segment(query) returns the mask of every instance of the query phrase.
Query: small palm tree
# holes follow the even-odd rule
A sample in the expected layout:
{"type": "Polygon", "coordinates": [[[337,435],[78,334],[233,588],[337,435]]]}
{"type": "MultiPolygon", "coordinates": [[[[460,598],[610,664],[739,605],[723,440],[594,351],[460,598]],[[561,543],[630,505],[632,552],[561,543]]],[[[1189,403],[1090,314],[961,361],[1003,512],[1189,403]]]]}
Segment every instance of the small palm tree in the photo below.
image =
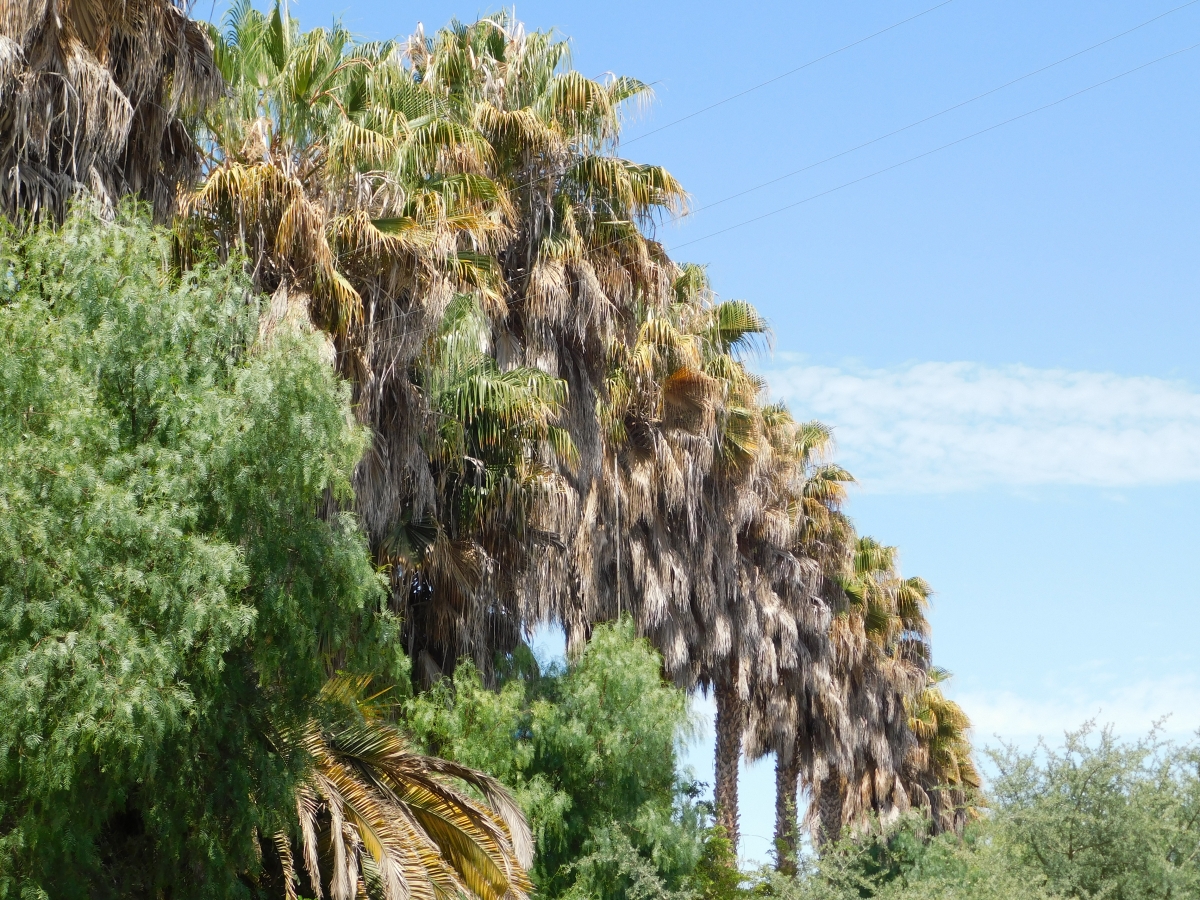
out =
{"type": "Polygon", "coordinates": [[[527,822],[510,795],[495,779],[458,764],[413,752],[399,730],[387,720],[386,709],[377,696],[367,696],[370,678],[339,676],[327,682],[320,700],[335,716],[332,727],[313,720],[287,740],[288,748],[309,760],[308,773],[297,790],[298,842],[282,831],[274,840],[283,871],[286,897],[295,899],[298,882],[295,860],[299,855],[316,897],[328,891],[333,900],[374,897],[384,900],[441,900],[463,896],[486,900],[524,900],[532,890],[525,871],[532,863],[533,845],[527,822]],[[481,800],[463,791],[456,783],[470,788],[481,800]]]}

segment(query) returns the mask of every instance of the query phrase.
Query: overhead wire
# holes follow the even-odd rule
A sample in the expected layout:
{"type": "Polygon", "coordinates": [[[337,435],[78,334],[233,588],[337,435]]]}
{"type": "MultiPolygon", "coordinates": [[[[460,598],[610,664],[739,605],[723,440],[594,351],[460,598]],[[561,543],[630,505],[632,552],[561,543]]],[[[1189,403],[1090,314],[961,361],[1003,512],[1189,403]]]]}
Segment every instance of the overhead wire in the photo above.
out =
{"type": "MultiPolygon", "coordinates": [[[[943,0],[937,4],[911,16],[824,54],[788,71],[739,92],[633,138],[621,142],[621,146],[626,146],[658,132],[665,130],[769,85],[901,26],[924,16],[955,1],[943,0]]],[[[515,192],[536,184],[543,179],[539,177],[516,185],[508,190],[515,192]]],[[[646,85],[647,89],[661,82],[655,81],[646,85]]],[[[1200,0],[1190,0],[1190,2],[1200,2],[1200,0]]]]}
{"type": "MultiPolygon", "coordinates": [[[[1195,5],[1199,0],[1188,1],[1165,11],[1119,33],[1024,74],[995,87],[884,134],[824,158],[699,207],[688,210],[675,218],[676,223],[700,213],[806,172],[926,123],[1079,57],[1144,28],[1176,12],[1195,5]]],[[[666,124],[657,130],[662,130],[717,106],[721,105],[818,62],[929,13],[953,1],[946,0],[941,3],[809,62],[804,65],[702,109],[690,115],[666,124]]],[[[509,189],[513,192],[532,186],[542,179],[535,178],[509,189]]],[[[640,137],[623,143],[635,143],[640,137]]]]}
{"type": "Polygon", "coordinates": [[[669,249],[672,253],[679,249],[717,236],[776,215],[922,159],[1055,106],[1156,64],[1200,47],[1200,42],[1164,55],[1081,89],[1051,102],[1012,117],[952,141],[867,174],[754,217],[694,239],[674,245],[669,249]]]}
{"type": "MultiPolygon", "coordinates": [[[[680,243],[664,249],[668,254],[673,254],[680,249],[718,236],[774,216],[879,176],[1020,120],[1059,105],[1070,100],[1164,61],[1191,51],[1200,46],[1198,42],[1189,46],[1173,51],[1073,92],[1060,98],[924,152],[762,214],[691,240],[680,243]]],[[[625,237],[589,248],[589,252],[598,252],[624,243],[625,237]]],[[[400,317],[399,313],[385,318],[384,323],[400,317]]]]}
{"type": "Polygon", "coordinates": [[[711,104],[624,142],[626,146],[689,120],[799,72],[852,48],[931,13],[955,1],[943,0],[937,4],[886,27],[806,62],[794,68],[711,104]]]}
{"type": "MultiPolygon", "coordinates": [[[[778,208],[700,237],[674,245],[668,252],[701,242],[782,213],[927,157],[1055,106],[1173,57],[1200,47],[1198,43],[1161,56],[1055,100],[924,152],[778,208]]],[[[676,221],[799,174],[934,119],[1071,60],[1130,34],[1182,9],[1195,5],[1199,0],[1189,0],[1135,26],[1106,39],[907,125],[829,157],[683,214],[676,221]]],[[[947,4],[953,0],[946,1],[807,64],[803,68],[947,4]]],[[[622,243],[623,239],[619,239],[591,248],[594,252],[622,243]]],[[[713,105],[720,105],[769,83],[764,83],[713,105]]],[[[679,119],[662,127],[666,128],[685,119],[679,119]]],[[[713,107],[707,107],[691,115],[696,115],[713,107]]],[[[788,72],[772,80],[788,76],[788,72]]]]}
{"type": "Polygon", "coordinates": [[[1013,85],[1047,71],[1097,49],[1148,26],[1176,12],[1196,4],[1199,0],[1189,1],[1159,14],[1135,26],[1101,41],[974,96],[872,139],[771,179],[691,210],[680,216],[680,220],[775,184],[897,135],[978,101],[1013,85]]]}

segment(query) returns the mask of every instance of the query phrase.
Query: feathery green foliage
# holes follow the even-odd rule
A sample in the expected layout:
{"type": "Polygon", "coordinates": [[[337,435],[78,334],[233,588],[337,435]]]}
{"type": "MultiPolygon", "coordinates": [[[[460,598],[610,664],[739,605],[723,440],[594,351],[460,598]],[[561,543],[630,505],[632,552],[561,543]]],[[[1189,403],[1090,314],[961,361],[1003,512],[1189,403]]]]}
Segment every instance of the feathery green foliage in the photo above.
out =
{"type": "Polygon", "coordinates": [[[883,829],[876,822],[867,835],[828,846],[793,879],[770,875],[760,880],[758,892],[786,900],[850,900],[869,896],[883,900],[1067,900],[1182,900],[1200,895],[1200,743],[1171,744],[1154,735],[1126,743],[1089,725],[1067,735],[1061,748],[1042,745],[1033,752],[1008,748],[991,754],[997,771],[988,816],[968,826],[962,838],[949,831],[929,840],[929,820],[912,814],[883,829]]]}
{"type": "Polygon", "coordinates": [[[366,439],[349,415],[347,390],[323,359],[319,336],[280,329],[268,344],[256,344],[257,310],[238,267],[198,268],[179,278],[168,266],[170,242],[129,213],[110,225],[78,213],[62,229],[0,234],[0,521],[0,892],[45,890],[52,896],[239,896],[259,869],[257,834],[277,832],[284,815],[294,816],[295,763],[279,752],[279,734],[310,718],[313,701],[333,664],[396,668],[380,655],[363,656],[387,618],[363,616],[383,596],[361,534],[331,501],[348,499],[350,477],[366,439]]]}
{"type": "Polygon", "coordinates": [[[1143,900],[1200,896],[1200,742],[1173,744],[1154,734],[1134,742],[1119,742],[1109,728],[1098,732],[1090,725],[1067,735],[1061,748],[1041,747],[1038,752],[1022,752],[1010,747],[990,755],[999,772],[992,789],[999,824],[1016,857],[1042,874],[1051,890],[1065,897],[1143,900]]]}
{"type": "Polygon", "coordinates": [[[532,873],[540,894],[550,897],[661,898],[681,896],[689,887],[708,838],[704,815],[694,802],[695,789],[678,772],[678,748],[691,729],[686,694],[662,681],[660,657],[625,624],[598,627],[578,660],[565,668],[506,679],[498,691],[485,689],[473,667],[464,665],[432,691],[410,701],[405,719],[431,750],[492,773],[510,787],[530,817],[539,851],[532,873]]]}

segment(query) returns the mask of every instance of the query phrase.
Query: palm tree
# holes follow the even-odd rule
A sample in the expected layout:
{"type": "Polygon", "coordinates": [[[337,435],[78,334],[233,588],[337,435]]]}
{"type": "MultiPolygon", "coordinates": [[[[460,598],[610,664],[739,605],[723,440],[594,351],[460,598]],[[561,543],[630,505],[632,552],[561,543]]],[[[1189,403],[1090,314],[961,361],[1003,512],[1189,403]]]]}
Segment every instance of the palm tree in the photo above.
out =
{"type": "Polygon", "coordinates": [[[908,725],[917,742],[906,761],[904,775],[907,790],[915,805],[929,810],[932,830],[935,834],[950,831],[960,834],[967,821],[978,816],[980,777],[974,763],[972,749],[968,736],[969,720],[959,705],[945,698],[940,687],[950,676],[946,670],[933,667],[927,672],[925,688],[908,700],[908,725]]]}
{"type": "MultiPolygon", "coordinates": [[[[774,473],[773,445],[765,433],[770,425],[759,402],[763,384],[732,356],[735,349],[747,336],[766,330],[756,313],[754,322],[741,323],[729,333],[717,326],[705,371],[721,385],[721,404],[718,409],[716,450],[713,468],[707,477],[703,496],[705,545],[713,551],[702,561],[704,578],[692,587],[697,596],[710,600],[707,606],[697,604],[699,640],[695,650],[699,687],[712,692],[716,704],[715,799],[718,823],[735,846],[739,837],[738,768],[741,757],[751,679],[763,661],[765,619],[778,617],[784,612],[773,589],[773,572],[763,571],[763,556],[787,547],[793,523],[787,509],[770,504],[769,483],[774,473]]],[[[786,565],[781,556],[772,562],[786,565]]]]}
{"type": "Polygon", "coordinates": [[[287,751],[304,755],[309,767],[296,792],[297,833],[294,838],[284,829],[273,840],[282,872],[285,896],[294,900],[298,883],[295,858],[301,858],[316,897],[328,890],[333,900],[375,896],[384,900],[428,900],[458,896],[489,900],[526,900],[532,889],[525,870],[532,864],[533,845],[529,827],[511,795],[493,778],[458,764],[413,752],[402,734],[387,719],[387,708],[378,695],[367,696],[369,677],[336,676],[325,685],[320,700],[331,714],[332,726],[312,718],[297,734],[285,736],[287,751]],[[455,782],[475,790],[482,801],[465,793],[455,782]]]}
{"type": "Polygon", "coordinates": [[[567,44],[543,33],[527,34],[519,23],[503,14],[469,25],[453,25],[427,40],[421,32],[410,38],[408,53],[418,80],[471,114],[470,122],[484,134],[492,150],[495,177],[512,202],[511,228],[496,245],[495,258],[506,287],[507,308],[495,316],[498,355],[503,365],[524,364],[542,369],[566,381],[568,402],[561,419],[578,451],[578,459],[559,469],[569,490],[555,526],[563,548],[543,560],[541,577],[529,580],[526,596],[529,619],[556,618],[566,623],[573,647],[587,634],[589,623],[607,618],[612,599],[602,576],[609,558],[595,546],[605,511],[619,506],[610,477],[616,447],[597,425],[596,406],[602,402],[613,357],[635,340],[640,308],[663,310],[669,302],[672,269],[660,246],[643,233],[659,214],[680,209],[685,199],[681,188],[663,168],[633,164],[614,155],[623,104],[649,94],[645,86],[629,78],[592,81],[570,67],[567,44]]]}
{"type": "Polygon", "coordinates": [[[157,219],[164,220],[174,213],[177,188],[196,174],[200,158],[189,129],[190,120],[219,94],[222,84],[213,62],[211,45],[202,27],[187,17],[184,4],[175,0],[4,0],[0,5],[0,202],[10,219],[22,211],[34,218],[62,219],[69,199],[86,189],[110,205],[123,195],[131,193],[151,203],[157,219]]]}
{"type": "Polygon", "coordinates": [[[249,254],[255,279],[264,290],[296,298],[335,340],[337,365],[354,382],[358,415],[375,433],[372,447],[356,474],[358,510],[379,560],[392,566],[395,606],[405,619],[406,639],[427,678],[436,677],[462,653],[474,655],[486,672],[495,649],[509,649],[526,620],[513,612],[511,584],[520,581],[522,565],[514,565],[512,545],[527,534],[544,532],[530,503],[551,501],[554,481],[543,469],[547,443],[571,458],[570,442],[546,423],[564,402],[560,385],[530,369],[485,371],[490,342],[465,363],[463,344],[448,355],[447,331],[465,321],[452,307],[465,294],[490,318],[503,311],[505,293],[494,263],[492,242],[510,226],[511,204],[488,174],[495,158],[463,98],[452,96],[408,65],[403,44],[354,45],[340,27],[301,32],[278,5],[266,16],[245,3],[233,8],[217,41],[217,60],[231,87],[230,96],[205,119],[209,164],[205,180],[188,200],[181,242],[185,258],[202,245],[249,254]],[[489,446],[508,446],[505,463],[480,462],[482,435],[489,446]],[[490,505],[464,516],[457,511],[469,497],[486,497],[490,505]],[[531,529],[514,519],[507,528],[497,520],[504,511],[522,516],[531,529]],[[479,544],[479,529],[486,526],[493,546],[479,544]],[[499,596],[493,575],[508,579],[499,596]],[[492,482],[465,487],[476,475],[492,482]],[[497,541],[511,545],[501,560],[497,541]],[[536,426],[522,417],[534,409],[536,426]],[[457,427],[463,440],[448,439],[457,427]]]}
{"type": "Polygon", "coordinates": [[[912,802],[905,788],[901,769],[916,740],[908,726],[907,701],[924,687],[929,664],[928,623],[924,615],[931,589],[921,578],[902,579],[897,569],[897,551],[869,537],[859,537],[854,546],[849,574],[840,583],[846,609],[834,619],[832,630],[835,668],[850,730],[842,737],[846,757],[838,761],[817,760],[809,779],[815,799],[809,811],[810,827],[819,845],[838,839],[846,826],[860,827],[871,814],[889,820],[909,808],[912,802]]]}
{"type": "Polygon", "coordinates": [[[835,587],[844,571],[854,530],[841,510],[846,497],[846,485],[854,480],[847,471],[826,461],[833,447],[831,430],[814,421],[795,426],[788,449],[800,483],[795,495],[802,516],[792,552],[808,564],[810,577],[780,591],[799,627],[795,633],[780,632],[776,654],[786,661],[776,678],[756,678],[747,730],[747,753],[752,760],[773,752],[776,759],[776,811],[775,844],[779,870],[794,871],[799,838],[798,792],[801,773],[813,769],[816,760],[837,760],[843,757],[842,737],[848,730],[844,706],[835,680],[829,636],[831,604],[835,602],[835,587]]]}
{"type": "MultiPolygon", "coordinates": [[[[588,511],[598,523],[584,559],[591,560],[607,590],[601,591],[589,614],[612,617],[623,600],[641,631],[662,651],[666,673],[683,687],[713,690],[718,702],[717,799],[720,823],[734,840],[737,833],[737,770],[746,680],[756,667],[762,629],[761,602],[773,603],[771,592],[756,591],[757,573],[748,573],[738,544],[790,529],[790,517],[754,492],[754,480],[767,470],[767,420],[759,404],[761,385],[736,357],[765,332],[765,323],[747,303],[715,301],[701,268],[684,266],[672,281],[672,302],[662,309],[645,304],[637,310],[639,325],[633,342],[614,349],[601,418],[608,443],[611,477],[596,482],[612,502],[592,502],[588,511]]],[[[778,624],[779,616],[766,615],[769,624],[778,624]]]]}
{"type": "Polygon", "coordinates": [[[803,474],[793,450],[811,429],[795,424],[782,406],[762,406],[762,386],[736,358],[766,331],[761,317],[743,301],[716,303],[700,267],[684,266],[674,281],[675,301],[663,312],[645,308],[635,343],[615,356],[603,421],[618,450],[613,461],[614,514],[597,533],[605,544],[592,558],[603,558],[621,596],[643,632],[663,652],[666,671],[682,685],[712,690],[717,700],[717,798],[721,826],[737,839],[737,769],[749,694],[792,673],[810,674],[827,641],[827,621],[809,601],[818,566],[795,550],[804,525],[803,474]]]}

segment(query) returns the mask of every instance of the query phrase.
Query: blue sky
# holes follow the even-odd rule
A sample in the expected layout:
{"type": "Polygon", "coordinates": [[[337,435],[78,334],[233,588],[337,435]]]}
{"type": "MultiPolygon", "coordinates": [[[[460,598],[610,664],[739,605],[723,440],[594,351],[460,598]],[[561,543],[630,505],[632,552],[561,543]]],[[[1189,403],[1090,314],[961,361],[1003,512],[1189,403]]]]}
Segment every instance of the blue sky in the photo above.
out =
{"type": "MultiPolygon", "coordinates": [[[[937,0],[775,3],[537,2],[516,7],[529,27],[556,28],[573,39],[575,64],[590,76],[612,71],[655,83],[656,103],[627,125],[624,156],[666,165],[692,193],[697,214],[658,233],[677,258],[705,263],[720,294],[752,300],[773,322],[774,354],[757,361],[773,389],[800,414],[834,425],[841,460],[861,479],[850,508],[860,530],[900,547],[906,574],[921,574],[935,586],[935,658],[956,674],[951,689],[975,721],[978,744],[1054,735],[1093,716],[1131,734],[1169,712],[1168,729],[1182,734],[1200,726],[1200,590],[1192,569],[1200,532],[1200,274],[1196,254],[1200,228],[1200,48],[1183,52],[1023,118],[844,188],[840,187],[1200,42],[1200,4],[1174,0],[1063,2],[954,0],[896,28],[682,123],[651,131],[936,5],[937,0]],[[879,137],[1125,31],[1183,4],[1157,22],[931,121],[726,203],[724,198],[879,137]],[[710,234],[832,189],[830,193],[750,225],[710,234]]],[[[376,0],[302,0],[291,7],[306,25],[325,24],[335,14],[365,38],[394,36],[495,10],[475,2],[383,3],[376,0]]],[[[771,826],[770,763],[748,771],[743,790],[744,853],[762,860],[771,826]]],[[[699,772],[711,771],[711,752],[698,745],[691,757],[699,772]]]]}

